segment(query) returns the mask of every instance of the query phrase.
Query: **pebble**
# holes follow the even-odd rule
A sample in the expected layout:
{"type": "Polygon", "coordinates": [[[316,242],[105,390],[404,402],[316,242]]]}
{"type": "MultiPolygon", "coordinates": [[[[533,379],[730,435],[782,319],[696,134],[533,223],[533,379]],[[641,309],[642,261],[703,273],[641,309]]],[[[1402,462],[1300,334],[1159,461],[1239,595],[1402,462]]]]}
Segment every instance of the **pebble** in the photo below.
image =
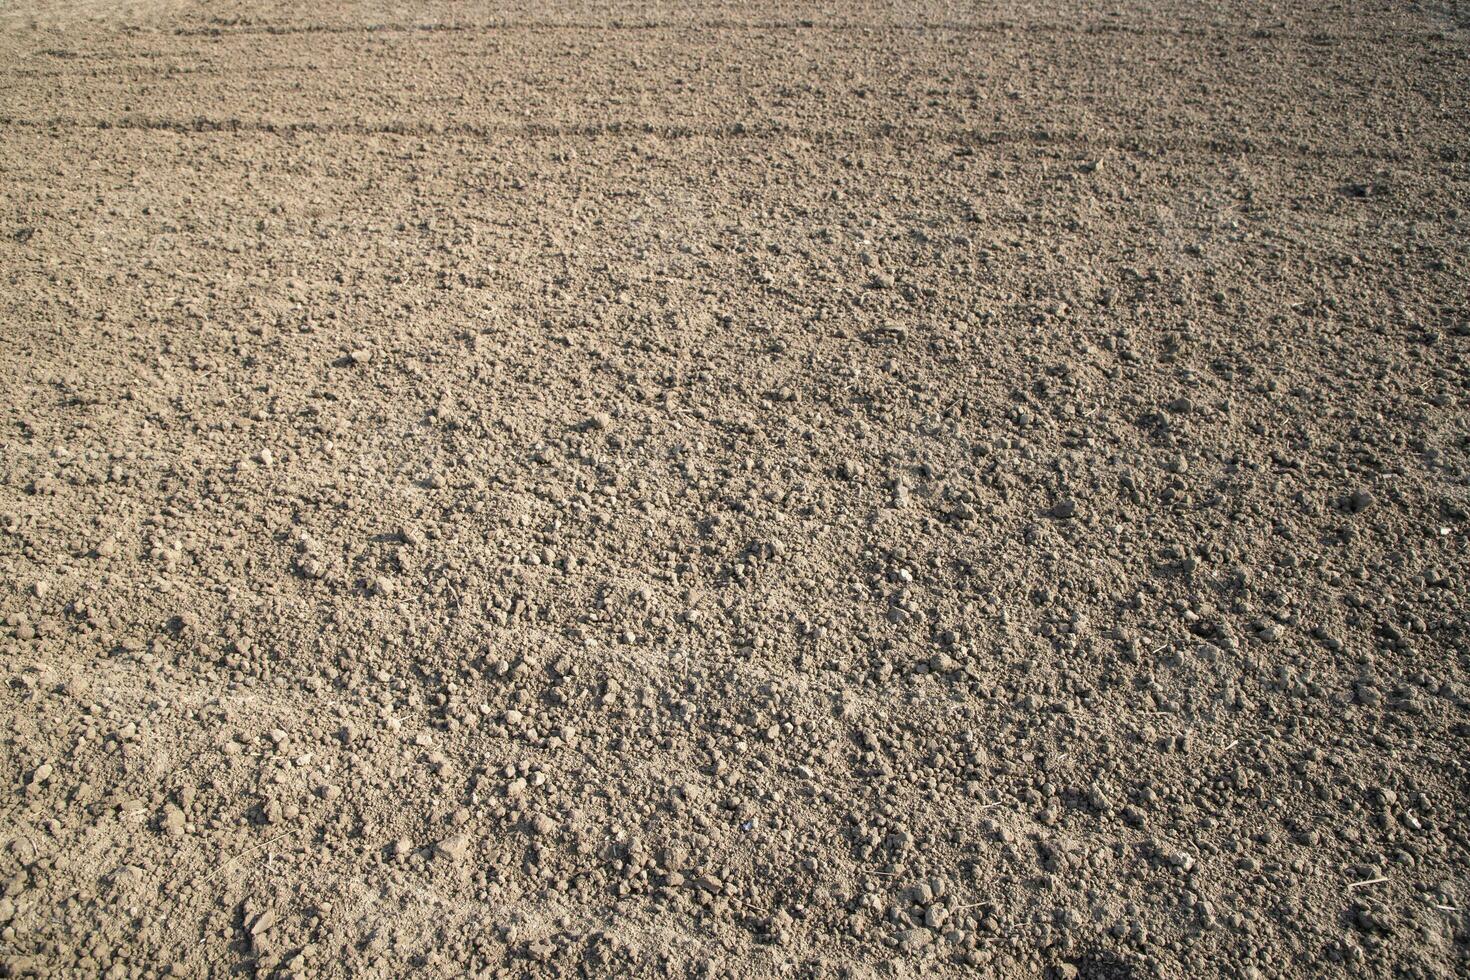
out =
{"type": "Polygon", "coordinates": [[[469,847],[469,841],[467,836],[463,834],[457,834],[437,842],[434,849],[436,856],[443,858],[453,863],[459,863],[466,857],[469,847]]]}

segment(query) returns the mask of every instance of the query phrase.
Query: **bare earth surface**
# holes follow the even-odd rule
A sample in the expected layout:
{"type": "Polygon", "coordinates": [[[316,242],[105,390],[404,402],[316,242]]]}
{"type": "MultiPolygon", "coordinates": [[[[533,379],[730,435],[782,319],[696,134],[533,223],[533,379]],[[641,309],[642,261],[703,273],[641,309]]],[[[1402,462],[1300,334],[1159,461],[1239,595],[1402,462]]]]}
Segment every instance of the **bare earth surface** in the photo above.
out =
{"type": "Polygon", "coordinates": [[[0,672],[0,976],[1322,977],[1454,977],[1470,967],[1470,28],[1451,2],[818,4],[0,2],[0,672]]]}

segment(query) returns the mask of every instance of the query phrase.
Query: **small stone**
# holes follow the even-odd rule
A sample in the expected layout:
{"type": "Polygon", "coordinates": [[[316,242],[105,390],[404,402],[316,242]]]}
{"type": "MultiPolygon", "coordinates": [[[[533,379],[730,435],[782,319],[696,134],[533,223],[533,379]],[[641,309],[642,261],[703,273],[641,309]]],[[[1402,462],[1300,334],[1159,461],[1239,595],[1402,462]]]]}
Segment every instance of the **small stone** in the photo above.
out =
{"type": "Polygon", "coordinates": [[[467,836],[462,834],[458,834],[439,841],[435,846],[435,855],[455,863],[461,862],[468,853],[469,842],[467,836]]]}
{"type": "Polygon", "coordinates": [[[1347,508],[1350,513],[1360,513],[1370,508],[1375,502],[1375,498],[1369,491],[1360,489],[1351,493],[1347,499],[1347,508]]]}
{"type": "Polygon", "coordinates": [[[257,915],[249,925],[249,932],[252,937],[261,936],[275,926],[278,920],[278,915],[274,908],[269,908],[257,915]]]}
{"type": "Polygon", "coordinates": [[[1052,509],[1052,516],[1058,519],[1069,519],[1075,516],[1077,509],[1077,505],[1076,501],[1070,498],[1064,498],[1056,503],[1052,509]]]}

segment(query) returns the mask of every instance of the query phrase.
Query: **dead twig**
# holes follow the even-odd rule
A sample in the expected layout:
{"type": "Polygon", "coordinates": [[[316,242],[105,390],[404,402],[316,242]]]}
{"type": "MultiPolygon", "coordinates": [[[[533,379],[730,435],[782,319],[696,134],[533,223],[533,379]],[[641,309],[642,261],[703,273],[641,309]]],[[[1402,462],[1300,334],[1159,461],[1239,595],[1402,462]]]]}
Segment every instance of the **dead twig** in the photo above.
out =
{"type": "Polygon", "coordinates": [[[216,868],[199,881],[200,885],[206,883],[244,858],[277,841],[300,834],[306,828],[297,828],[279,834],[248,848],[216,868]]]}

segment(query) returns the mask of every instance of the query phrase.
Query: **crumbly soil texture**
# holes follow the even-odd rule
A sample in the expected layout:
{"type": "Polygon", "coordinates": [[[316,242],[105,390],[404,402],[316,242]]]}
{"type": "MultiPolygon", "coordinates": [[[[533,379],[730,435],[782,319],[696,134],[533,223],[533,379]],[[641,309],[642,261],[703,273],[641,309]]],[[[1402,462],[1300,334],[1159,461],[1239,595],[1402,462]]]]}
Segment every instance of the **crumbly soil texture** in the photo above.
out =
{"type": "Polygon", "coordinates": [[[0,24],[0,977],[1258,978],[1467,976],[1470,936],[1470,7],[1407,0],[728,3],[565,0],[543,3],[4,0],[0,24]]]}

